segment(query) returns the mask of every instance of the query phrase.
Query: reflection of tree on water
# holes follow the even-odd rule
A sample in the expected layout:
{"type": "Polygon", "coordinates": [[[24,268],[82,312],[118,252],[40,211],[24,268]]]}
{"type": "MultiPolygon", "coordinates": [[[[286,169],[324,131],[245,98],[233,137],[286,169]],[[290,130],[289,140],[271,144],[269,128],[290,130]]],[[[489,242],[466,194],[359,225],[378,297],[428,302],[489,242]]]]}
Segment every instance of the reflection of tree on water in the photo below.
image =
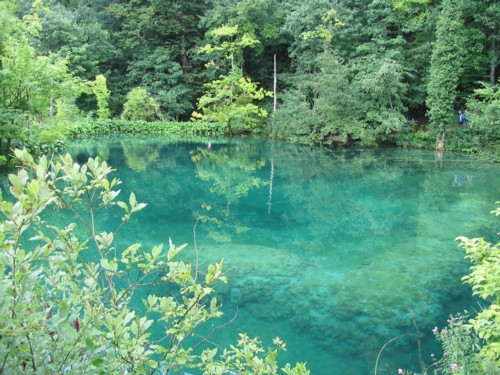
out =
{"type": "Polygon", "coordinates": [[[128,167],[136,171],[145,171],[150,164],[155,162],[159,159],[161,150],[163,147],[163,145],[153,144],[143,144],[139,145],[135,144],[131,144],[126,142],[121,142],[123,153],[128,167]]]}
{"type": "Polygon", "coordinates": [[[404,214],[404,203],[394,193],[403,189],[404,179],[400,178],[410,169],[420,168],[417,161],[410,162],[388,158],[381,152],[332,152],[327,149],[308,152],[306,147],[293,148],[288,146],[274,149],[271,156],[279,173],[279,181],[288,181],[282,183],[273,206],[273,215],[288,232],[288,240],[299,246],[310,246],[318,250],[322,248],[329,251],[335,242],[346,237],[360,239],[370,238],[370,236],[388,236],[394,226],[398,224],[404,214]],[[381,199],[387,204],[381,205],[381,199]],[[309,239],[315,243],[306,243],[309,239]],[[401,184],[401,189],[396,188],[401,184]]]}
{"type": "Polygon", "coordinates": [[[215,195],[212,202],[204,202],[201,206],[202,211],[195,213],[198,219],[211,225],[209,236],[217,241],[226,242],[231,240],[232,234],[244,232],[250,230],[236,218],[242,216],[237,214],[237,206],[239,199],[247,196],[251,190],[266,186],[268,182],[257,176],[257,171],[266,165],[265,159],[256,156],[255,148],[251,143],[240,142],[236,144],[214,145],[210,149],[199,148],[191,153],[191,159],[196,165],[196,174],[198,178],[210,184],[210,192],[215,195]]]}
{"type": "Polygon", "coordinates": [[[94,158],[97,156],[104,161],[108,161],[110,156],[110,151],[109,144],[98,144],[97,146],[93,145],[95,144],[89,145],[82,144],[84,145],[74,146],[72,153],[76,156],[74,156],[76,163],[83,164],[87,162],[90,157],[94,158]]]}

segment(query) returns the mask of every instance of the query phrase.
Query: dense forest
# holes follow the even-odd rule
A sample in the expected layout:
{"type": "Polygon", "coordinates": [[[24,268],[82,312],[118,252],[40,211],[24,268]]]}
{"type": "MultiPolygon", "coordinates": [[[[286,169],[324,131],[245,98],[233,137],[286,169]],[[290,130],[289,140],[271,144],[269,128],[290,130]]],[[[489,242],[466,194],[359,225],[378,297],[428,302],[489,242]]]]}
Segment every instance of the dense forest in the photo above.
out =
{"type": "Polygon", "coordinates": [[[403,146],[432,147],[446,135],[447,149],[469,151],[497,144],[499,135],[498,48],[498,31],[500,8],[496,0],[282,0],[45,0],[8,0],[0,2],[0,109],[1,137],[9,142],[19,136],[19,129],[29,124],[74,122],[82,119],[108,119],[218,122],[227,126],[227,131],[263,132],[279,139],[311,143],[376,145],[386,142],[403,146]],[[457,122],[458,111],[465,112],[467,124],[461,132],[457,122]]]}

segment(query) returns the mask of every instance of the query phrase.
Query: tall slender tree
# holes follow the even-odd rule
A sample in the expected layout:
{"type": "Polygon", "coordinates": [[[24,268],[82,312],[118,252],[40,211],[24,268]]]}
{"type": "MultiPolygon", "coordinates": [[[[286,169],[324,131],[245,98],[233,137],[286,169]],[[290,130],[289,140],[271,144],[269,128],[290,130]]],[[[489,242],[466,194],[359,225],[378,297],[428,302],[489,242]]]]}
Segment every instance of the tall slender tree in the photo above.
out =
{"type": "Polygon", "coordinates": [[[466,57],[463,53],[463,47],[467,41],[465,40],[463,16],[464,0],[443,0],[441,9],[437,23],[436,38],[433,47],[428,85],[428,95],[427,99],[428,113],[430,124],[430,129],[436,131],[441,136],[444,131],[451,123],[454,115],[457,96],[457,89],[466,57]]]}

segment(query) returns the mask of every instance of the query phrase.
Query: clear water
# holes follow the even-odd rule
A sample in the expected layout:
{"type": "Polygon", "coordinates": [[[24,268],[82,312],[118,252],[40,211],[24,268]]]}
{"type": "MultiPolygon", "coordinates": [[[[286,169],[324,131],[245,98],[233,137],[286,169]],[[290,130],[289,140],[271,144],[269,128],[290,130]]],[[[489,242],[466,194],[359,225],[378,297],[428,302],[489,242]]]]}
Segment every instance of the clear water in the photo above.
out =
{"type": "MultiPolygon", "coordinates": [[[[396,374],[399,367],[419,372],[417,344],[411,310],[415,315],[422,337],[423,360],[430,364],[437,347],[430,331],[435,325],[443,326],[449,314],[474,307],[469,288],[459,281],[467,271],[467,264],[454,238],[459,235],[493,237],[499,228],[490,212],[500,198],[500,173],[497,165],[482,165],[460,155],[446,154],[443,161],[437,161],[434,153],[404,150],[344,151],[267,142],[257,139],[209,140],[183,141],[152,139],[113,138],[82,142],[72,146],[70,152],[80,161],[98,155],[116,169],[116,176],[125,182],[122,186],[123,200],[133,190],[139,201],[150,204],[134,218],[120,238],[122,245],[139,242],[148,247],[172,239],[175,244],[189,243],[184,256],[194,262],[196,242],[202,264],[224,259],[229,283],[220,287],[219,296],[226,314],[216,325],[222,325],[237,315],[234,322],[217,330],[210,340],[223,346],[236,342],[238,332],[246,332],[261,339],[267,346],[276,335],[286,341],[288,351],[280,354],[281,362],[307,362],[312,374],[372,374],[380,349],[391,339],[402,336],[389,344],[379,357],[378,374],[396,374]]],[[[111,215],[103,225],[112,227],[115,219],[111,215]]]]}

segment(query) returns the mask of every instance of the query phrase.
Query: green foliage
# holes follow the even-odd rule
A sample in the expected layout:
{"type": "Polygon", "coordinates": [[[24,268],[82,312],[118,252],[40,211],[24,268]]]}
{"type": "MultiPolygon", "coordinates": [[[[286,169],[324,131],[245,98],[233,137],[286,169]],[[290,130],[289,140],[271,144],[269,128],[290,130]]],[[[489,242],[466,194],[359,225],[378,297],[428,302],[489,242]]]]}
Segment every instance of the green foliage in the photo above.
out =
{"type": "Polygon", "coordinates": [[[143,41],[145,31],[150,23],[154,10],[149,3],[145,3],[134,1],[126,1],[119,3],[108,3],[104,13],[112,20],[112,25],[117,27],[113,29],[113,38],[124,52],[140,49],[145,47],[143,41]]]}
{"type": "MultiPolygon", "coordinates": [[[[232,366],[238,374],[255,375],[259,375],[276,374],[278,370],[277,358],[278,350],[285,350],[285,343],[279,338],[275,338],[273,342],[277,349],[269,348],[264,358],[255,357],[255,353],[263,353],[265,352],[260,341],[245,334],[240,334],[240,339],[235,347],[233,345],[230,351],[226,350],[222,353],[220,360],[213,361],[213,358],[217,352],[217,349],[211,350],[207,350],[202,357],[202,363],[201,367],[206,375],[222,375],[226,373],[225,370],[227,364],[232,364],[232,366]]],[[[288,364],[282,370],[285,374],[306,375],[311,374],[304,364],[298,363],[294,369],[288,364]]]]}
{"type": "Polygon", "coordinates": [[[245,130],[256,130],[261,123],[260,118],[267,117],[267,112],[254,103],[272,94],[262,88],[258,89],[256,84],[249,78],[244,76],[241,67],[243,63],[243,49],[256,46],[259,42],[251,32],[241,32],[238,25],[233,26],[223,25],[208,32],[207,36],[212,42],[205,45],[199,51],[209,62],[206,67],[213,71],[229,72],[225,74],[216,73],[217,78],[204,85],[204,94],[198,99],[197,106],[198,111],[193,112],[192,120],[213,121],[227,124],[229,133],[232,134],[235,127],[240,131],[245,130]]]}
{"type": "Polygon", "coordinates": [[[285,140],[290,142],[314,144],[321,141],[319,134],[314,131],[319,122],[317,118],[317,113],[311,109],[311,106],[307,99],[306,95],[298,90],[289,90],[281,96],[283,103],[279,108],[276,114],[271,121],[271,128],[270,135],[275,138],[285,140]]]}
{"type": "MultiPolygon", "coordinates": [[[[31,0],[2,0],[0,6],[0,110],[21,110],[31,122],[72,122],[80,115],[79,110],[103,119],[122,113],[126,95],[136,87],[142,87],[157,101],[163,119],[189,119],[196,103],[207,106],[197,108],[202,119],[214,119],[217,112],[221,121],[246,122],[234,126],[249,131],[261,132],[262,109],[269,111],[270,100],[260,102],[247,98],[238,109],[232,102],[239,93],[216,97],[226,84],[237,86],[241,77],[268,91],[273,86],[274,55],[277,62],[277,102],[282,105],[280,116],[289,118],[292,123],[272,127],[284,139],[317,142],[378,144],[408,137],[408,122],[415,123],[436,135],[456,123],[456,111],[463,108],[467,98],[486,81],[493,85],[498,79],[498,45],[499,3],[486,0],[376,0],[310,0],[266,0],[146,1],[128,0],[119,2],[95,1],[48,1],[50,9],[38,1],[32,7],[31,0]],[[330,115],[322,102],[330,103],[327,92],[315,98],[318,89],[313,81],[324,75],[324,51],[334,51],[336,58],[347,70],[344,92],[353,99],[348,111],[360,111],[345,117],[336,110],[330,115]],[[89,83],[84,96],[75,77],[85,81],[101,75],[107,77],[106,89],[99,82],[89,83]],[[300,121],[292,115],[308,115],[300,121]],[[97,96],[92,92],[91,85],[96,85],[97,96]]],[[[483,158],[498,160],[497,116],[493,113],[477,118],[484,122],[469,133],[447,133],[446,150],[480,153],[483,158]]],[[[414,143],[421,143],[417,135],[414,143]]]]}
{"type": "Polygon", "coordinates": [[[448,320],[448,325],[440,331],[436,326],[433,331],[437,341],[441,344],[444,353],[443,358],[433,365],[437,367],[436,374],[479,374],[483,373],[482,365],[478,353],[481,346],[481,341],[477,334],[468,323],[469,316],[467,312],[464,315],[459,313],[455,316],[451,316],[448,320]]]}
{"type": "Polygon", "coordinates": [[[55,54],[61,58],[67,59],[69,70],[75,75],[84,80],[91,80],[100,74],[100,65],[108,61],[115,49],[109,40],[110,36],[108,31],[104,29],[104,25],[98,21],[96,13],[92,8],[83,5],[75,9],[58,2],[50,7],[50,11],[44,13],[40,19],[42,29],[36,39],[37,52],[43,55],[55,54]]]}
{"type": "Polygon", "coordinates": [[[33,155],[40,156],[44,154],[48,155],[64,151],[69,146],[71,127],[66,125],[36,125],[23,129],[16,144],[17,147],[26,148],[33,155]]]}
{"type": "Polygon", "coordinates": [[[124,105],[124,109],[121,117],[125,120],[142,121],[147,121],[149,122],[161,119],[160,107],[153,97],[144,89],[140,87],[136,87],[127,94],[126,101],[124,105]]]}
{"type": "MultiPolygon", "coordinates": [[[[167,119],[175,119],[193,109],[192,108],[191,99],[192,91],[188,86],[180,64],[173,60],[169,51],[164,48],[157,48],[152,52],[130,64],[129,68],[128,79],[132,81],[133,85],[142,87],[145,90],[157,101],[163,117],[167,119]]],[[[129,118],[133,120],[138,120],[141,118],[129,118]]]]}
{"type": "Polygon", "coordinates": [[[412,12],[417,14],[421,18],[425,18],[428,14],[428,7],[431,1],[432,0],[394,0],[394,8],[402,10],[406,12],[412,12]]]}
{"type": "Polygon", "coordinates": [[[430,132],[426,131],[419,130],[415,131],[411,128],[407,128],[397,134],[396,141],[396,145],[407,148],[428,149],[433,149],[435,146],[435,135],[430,132]]]}
{"type": "Polygon", "coordinates": [[[233,69],[229,75],[222,76],[218,79],[204,85],[205,89],[205,94],[198,101],[198,109],[203,112],[193,112],[192,117],[194,120],[211,121],[227,124],[230,135],[235,127],[240,130],[256,130],[261,123],[261,118],[267,117],[267,111],[253,102],[261,100],[266,96],[271,96],[273,94],[261,88],[257,88],[257,84],[242,76],[239,70],[233,69]]]}
{"type": "Polygon", "coordinates": [[[366,120],[375,134],[386,134],[400,132],[405,126],[407,121],[403,115],[406,109],[403,103],[408,87],[404,80],[404,68],[402,63],[386,55],[373,54],[362,58],[358,59],[356,64],[355,71],[354,86],[356,87],[356,91],[363,95],[363,106],[360,110],[366,113],[366,120]]]}
{"type": "Polygon", "coordinates": [[[70,137],[74,139],[77,138],[83,138],[101,135],[105,135],[121,133],[130,134],[150,134],[173,135],[224,135],[226,132],[227,125],[215,122],[177,122],[159,121],[155,122],[137,121],[115,120],[109,120],[107,121],[91,121],[75,123],[70,130],[70,137]]]}
{"type": "Polygon", "coordinates": [[[38,119],[49,119],[52,99],[73,100],[77,92],[77,85],[67,68],[67,62],[62,59],[56,59],[50,56],[39,56],[30,43],[30,38],[36,36],[41,27],[39,20],[39,13],[44,11],[38,3],[34,4],[33,13],[24,17],[23,22],[14,16],[14,8],[10,2],[2,1],[0,5],[1,12],[0,33],[2,37],[0,41],[0,110],[21,110],[38,119]]]}
{"type": "MultiPolygon", "coordinates": [[[[500,242],[495,244],[489,243],[483,238],[469,238],[461,236],[456,239],[460,241],[459,246],[465,249],[466,257],[471,262],[470,273],[461,279],[472,286],[473,294],[478,296],[488,303],[488,307],[483,309],[475,316],[471,318],[468,312],[449,317],[447,326],[441,330],[437,327],[432,330],[437,340],[442,346],[444,354],[442,358],[434,363],[437,374],[485,374],[490,375],[499,374],[500,368],[500,242]]],[[[491,212],[500,217],[500,207],[491,212]]]]}
{"type": "Polygon", "coordinates": [[[471,128],[472,132],[481,140],[480,144],[486,146],[482,153],[491,152],[493,157],[500,158],[500,153],[495,152],[495,147],[499,148],[500,130],[500,92],[499,85],[488,84],[484,84],[482,88],[476,89],[474,94],[469,100],[467,105],[472,111],[468,124],[471,128]]]}
{"type": "Polygon", "coordinates": [[[93,121],[77,122],[68,124],[64,122],[60,123],[44,125],[34,125],[24,128],[4,126],[0,127],[0,131],[4,131],[5,137],[10,136],[16,136],[15,146],[26,148],[31,154],[36,156],[56,154],[65,151],[68,145],[71,140],[86,138],[97,136],[116,134],[152,134],[176,136],[190,136],[225,135],[226,131],[226,125],[214,122],[169,122],[165,121],[157,122],[114,120],[108,120],[104,121],[92,120],[93,121]]]}
{"type": "Polygon", "coordinates": [[[334,9],[330,9],[325,12],[321,17],[322,23],[317,26],[311,31],[304,31],[301,35],[304,40],[311,39],[324,39],[327,45],[332,41],[334,34],[334,29],[345,26],[343,22],[336,17],[337,11],[334,9]]]}
{"type": "Polygon", "coordinates": [[[373,135],[362,116],[362,103],[350,81],[348,67],[342,64],[335,55],[328,51],[321,56],[321,72],[314,74],[307,74],[297,81],[297,87],[283,96],[283,102],[273,120],[272,135],[282,139],[310,143],[322,142],[347,144],[354,140],[369,143],[373,141],[373,135]]]}
{"type": "Polygon", "coordinates": [[[97,102],[98,110],[97,108],[97,113],[99,120],[105,120],[110,118],[110,113],[108,101],[110,96],[110,92],[107,88],[106,79],[103,75],[96,76],[94,81],[91,81],[82,83],[82,91],[87,94],[95,95],[97,102]]]}
{"type": "Polygon", "coordinates": [[[8,164],[8,161],[6,157],[2,155],[1,157],[0,155],[0,169],[1,169],[5,168],[8,164]]]}
{"type": "MultiPolygon", "coordinates": [[[[475,318],[471,320],[472,327],[479,337],[485,341],[485,345],[481,348],[480,355],[483,359],[493,362],[500,363],[500,267],[500,242],[493,244],[488,242],[482,238],[475,238],[471,239],[464,237],[459,237],[461,247],[465,248],[466,256],[472,262],[470,274],[464,277],[463,281],[472,285],[473,294],[480,296],[483,299],[490,302],[490,306],[479,313],[475,318]]],[[[500,210],[498,207],[493,213],[500,217],[500,210]]]]}
{"type": "Polygon", "coordinates": [[[22,124],[25,122],[25,116],[22,111],[18,110],[13,110],[3,109],[0,113],[0,139],[6,139],[15,138],[20,134],[22,124]]]}
{"type": "Polygon", "coordinates": [[[198,51],[206,56],[217,69],[223,69],[226,62],[230,62],[230,66],[224,69],[229,70],[236,66],[243,64],[243,49],[249,47],[253,47],[259,43],[259,42],[252,33],[240,33],[238,25],[234,26],[223,25],[210,31],[206,35],[213,43],[207,43],[198,51]]]}
{"type": "Polygon", "coordinates": [[[326,0],[321,0],[317,1],[290,1],[285,4],[286,10],[286,14],[282,29],[284,35],[290,36],[291,40],[289,50],[290,57],[294,60],[294,67],[299,74],[306,73],[314,73],[319,71],[319,66],[318,57],[326,50],[332,47],[332,40],[338,29],[345,26],[344,17],[337,12],[332,1],[326,0]]]}
{"type": "MultiPolygon", "coordinates": [[[[139,203],[133,192],[125,201],[118,201],[120,181],[110,176],[113,170],[105,163],[93,158],[83,165],[76,164],[68,154],[51,163],[45,156],[36,161],[25,151],[16,150],[16,156],[23,167],[9,177],[13,201],[1,200],[0,211],[4,218],[0,226],[2,249],[0,257],[1,296],[0,321],[0,373],[33,373],[86,372],[110,374],[168,372],[197,367],[209,374],[223,374],[233,371],[244,374],[277,374],[276,353],[284,348],[284,343],[277,338],[274,342],[275,347],[265,351],[260,342],[243,334],[237,346],[224,350],[220,357],[216,356],[217,349],[207,349],[200,355],[184,345],[186,338],[196,337],[197,328],[204,323],[220,316],[219,305],[214,295],[217,283],[226,282],[221,261],[202,270],[181,261],[178,256],[187,245],[176,247],[171,241],[167,250],[162,244],[144,250],[138,242],[125,247],[119,243],[120,232],[132,216],[146,207],[146,203],[139,203]],[[143,308],[138,309],[134,295],[142,288],[146,288],[153,283],[168,286],[178,297],[149,294],[142,301],[143,308]],[[99,218],[103,209],[121,211],[122,221],[115,229],[101,228],[99,218]],[[60,210],[58,223],[48,220],[50,207],[60,210]],[[152,338],[151,329],[160,332],[161,339],[152,338]],[[93,253],[94,261],[88,261],[88,253],[93,253]]],[[[287,374],[308,374],[304,365],[299,364],[293,369],[288,365],[282,370],[287,374]]]]}

